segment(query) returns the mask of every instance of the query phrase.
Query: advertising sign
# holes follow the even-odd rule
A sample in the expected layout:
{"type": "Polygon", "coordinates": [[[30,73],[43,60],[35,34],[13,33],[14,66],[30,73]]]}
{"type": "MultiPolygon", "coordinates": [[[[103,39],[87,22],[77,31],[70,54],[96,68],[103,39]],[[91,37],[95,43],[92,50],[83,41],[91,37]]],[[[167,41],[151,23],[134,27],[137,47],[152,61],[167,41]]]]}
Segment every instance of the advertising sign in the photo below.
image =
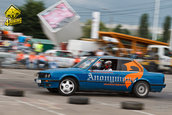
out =
{"type": "Polygon", "coordinates": [[[79,20],[80,18],[79,16],[73,9],[65,0],[62,0],[57,3],[51,6],[38,14],[39,19],[40,17],[41,25],[42,27],[44,32],[50,40],[52,40],[55,45],[59,45],[59,43],[64,42],[66,42],[71,39],[77,39],[81,37],[82,36],[82,32],[79,20]]]}
{"type": "Polygon", "coordinates": [[[64,3],[61,3],[59,4],[50,10],[47,11],[41,14],[41,15],[46,21],[52,29],[60,28],[64,26],[66,26],[64,25],[72,21],[75,15],[75,13],[73,12],[68,8],[67,7],[64,3]]]}

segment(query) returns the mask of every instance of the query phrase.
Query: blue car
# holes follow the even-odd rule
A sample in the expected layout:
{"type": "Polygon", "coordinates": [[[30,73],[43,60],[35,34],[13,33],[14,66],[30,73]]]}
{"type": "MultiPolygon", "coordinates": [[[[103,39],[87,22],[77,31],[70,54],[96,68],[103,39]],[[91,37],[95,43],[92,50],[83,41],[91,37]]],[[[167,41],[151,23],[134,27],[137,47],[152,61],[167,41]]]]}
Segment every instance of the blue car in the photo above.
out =
{"type": "Polygon", "coordinates": [[[135,60],[134,59],[118,57],[108,56],[100,56],[102,57],[92,56],[94,57],[89,57],[85,59],[71,68],[53,69],[41,71],[37,73],[35,81],[38,85],[40,87],[47,88],[49,92],[58,92],[61,94],[66,96],[74,94],[77,91],[104,91],[125,92],[132,93],[136,95],[138,97],[147,97],[149,92],[161,92],[164,87],[165,89],[165,85],[166,87],[164,74],[158,73],[149,72],[140,64],[135,60]]]}

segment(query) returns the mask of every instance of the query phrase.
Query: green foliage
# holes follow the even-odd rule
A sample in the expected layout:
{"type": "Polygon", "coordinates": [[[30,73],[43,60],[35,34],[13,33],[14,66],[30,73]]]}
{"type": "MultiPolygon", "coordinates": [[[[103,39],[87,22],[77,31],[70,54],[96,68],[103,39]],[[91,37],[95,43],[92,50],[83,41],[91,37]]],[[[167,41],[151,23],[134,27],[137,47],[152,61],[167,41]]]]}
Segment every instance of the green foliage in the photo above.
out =
{"type": "Polygon", "coordinates": [[[148,14],[144,14],[141,16],[140,23],[138,33],[140,37],[147,38],[149,38],[149,33],[148,26],[149,28],[148,18],[148,14]]]}
{"type": "Polygon", "coordinates": [[[129,30],[127,29],[122,29],[122,24],[121,26],[120,24],[116,26],[113,30],[114,32],[126,34],[130,35],[131,34],[129,30]]]}
{"type": "Polygon", "coordinates": [[[103,22],[100,22],[100,31],[108,31],[108,29],[103,22]]]}
{"type": "MultiPolygon", "coordinates": [[[[86,38],[90,38],[91,32],[91,27],[92,21],[91,20],[87,20],[87,22],[85,24],[82,29],[83,31],[83,37],[86,38]]],[[[102,21],[101,23],[100,21],[100,26],[99,30],[102,31],[108,31],[109,30],[102,21]]]]}
{"type": "Polygon", "coordinates": [[[90,38],[91,30],[91,20],[87,20],[87,21],[83,27],[82,29],[83,31],[83,37],[86,38],[90,38]]]}
{"type": "Polygon", "coordinates": [[[167,43],[169,41],[170,37],[170,33],[171,21],[171,17],[170,16],[166,16],[165,21],[163,25],[163,34],[162,41],[167,43]]]}
{"type": "Polygon", "coordinates": [[[162,42],[163,40],[163,38],[161,37],[156,40],[162,42]]]}
{"type": "Polygon", "coordinates": [[[17,32],[21,32],[25,34],[25,35],[29,35],[34,37],[35,38],[47,39],[45,35],[43,34],[41,26],[38,18],[37,15],[39,13],[45,9],[43,2],[41,1],[27,0],[25,4],[22,6],[17,7],[21,10],[22,24],[15,25],[14,27],[14,31],[17,32]]]}

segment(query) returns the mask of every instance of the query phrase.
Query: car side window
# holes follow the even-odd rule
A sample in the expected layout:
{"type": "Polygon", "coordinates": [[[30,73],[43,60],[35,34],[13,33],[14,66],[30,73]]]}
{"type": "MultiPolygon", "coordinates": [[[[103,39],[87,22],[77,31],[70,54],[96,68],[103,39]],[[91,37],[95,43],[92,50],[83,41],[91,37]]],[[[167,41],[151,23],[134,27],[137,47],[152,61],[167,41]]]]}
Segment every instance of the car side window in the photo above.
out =
{"type": "Polygon", "coordinates": [[[139,71],[139,66],[134,62],[130,60],[120,60],[119,58],[118,63],[117,70],[122,71],[139,71]]]}
{"type": "Polygon", "coordinates": [[[172,56],[170,54],[170,50],[168,48],[164,48],[164,55],[166,56],[170,56],[168,57],[172,56]]]}
{"type": "Polygon", "coordinates": [[[117,59],[100,59],[99,61],[95,63],[92,67],[92,69],[97,70],[106,70],[109,71],[107,70],[114,71],[117,69],[117,59]]]}

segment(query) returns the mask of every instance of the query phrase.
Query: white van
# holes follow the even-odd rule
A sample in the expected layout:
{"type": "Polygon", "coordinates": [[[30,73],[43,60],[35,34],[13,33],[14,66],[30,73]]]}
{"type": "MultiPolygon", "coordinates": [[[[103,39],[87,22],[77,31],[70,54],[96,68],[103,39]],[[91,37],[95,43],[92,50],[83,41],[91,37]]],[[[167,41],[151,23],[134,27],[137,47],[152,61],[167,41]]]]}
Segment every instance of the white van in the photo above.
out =
{"type": "Polygon", "coordinates": [[[155,56],[153,57],[157,57],[158,63],[159,63],[157,68],[159,69],[157,70],[168,70],[172,69],[172,55],[169,47],[168,46],[158,45],[149,45],[148,48],[148,53],[149,51],[152,53],[150,54],[155,56]]]}

